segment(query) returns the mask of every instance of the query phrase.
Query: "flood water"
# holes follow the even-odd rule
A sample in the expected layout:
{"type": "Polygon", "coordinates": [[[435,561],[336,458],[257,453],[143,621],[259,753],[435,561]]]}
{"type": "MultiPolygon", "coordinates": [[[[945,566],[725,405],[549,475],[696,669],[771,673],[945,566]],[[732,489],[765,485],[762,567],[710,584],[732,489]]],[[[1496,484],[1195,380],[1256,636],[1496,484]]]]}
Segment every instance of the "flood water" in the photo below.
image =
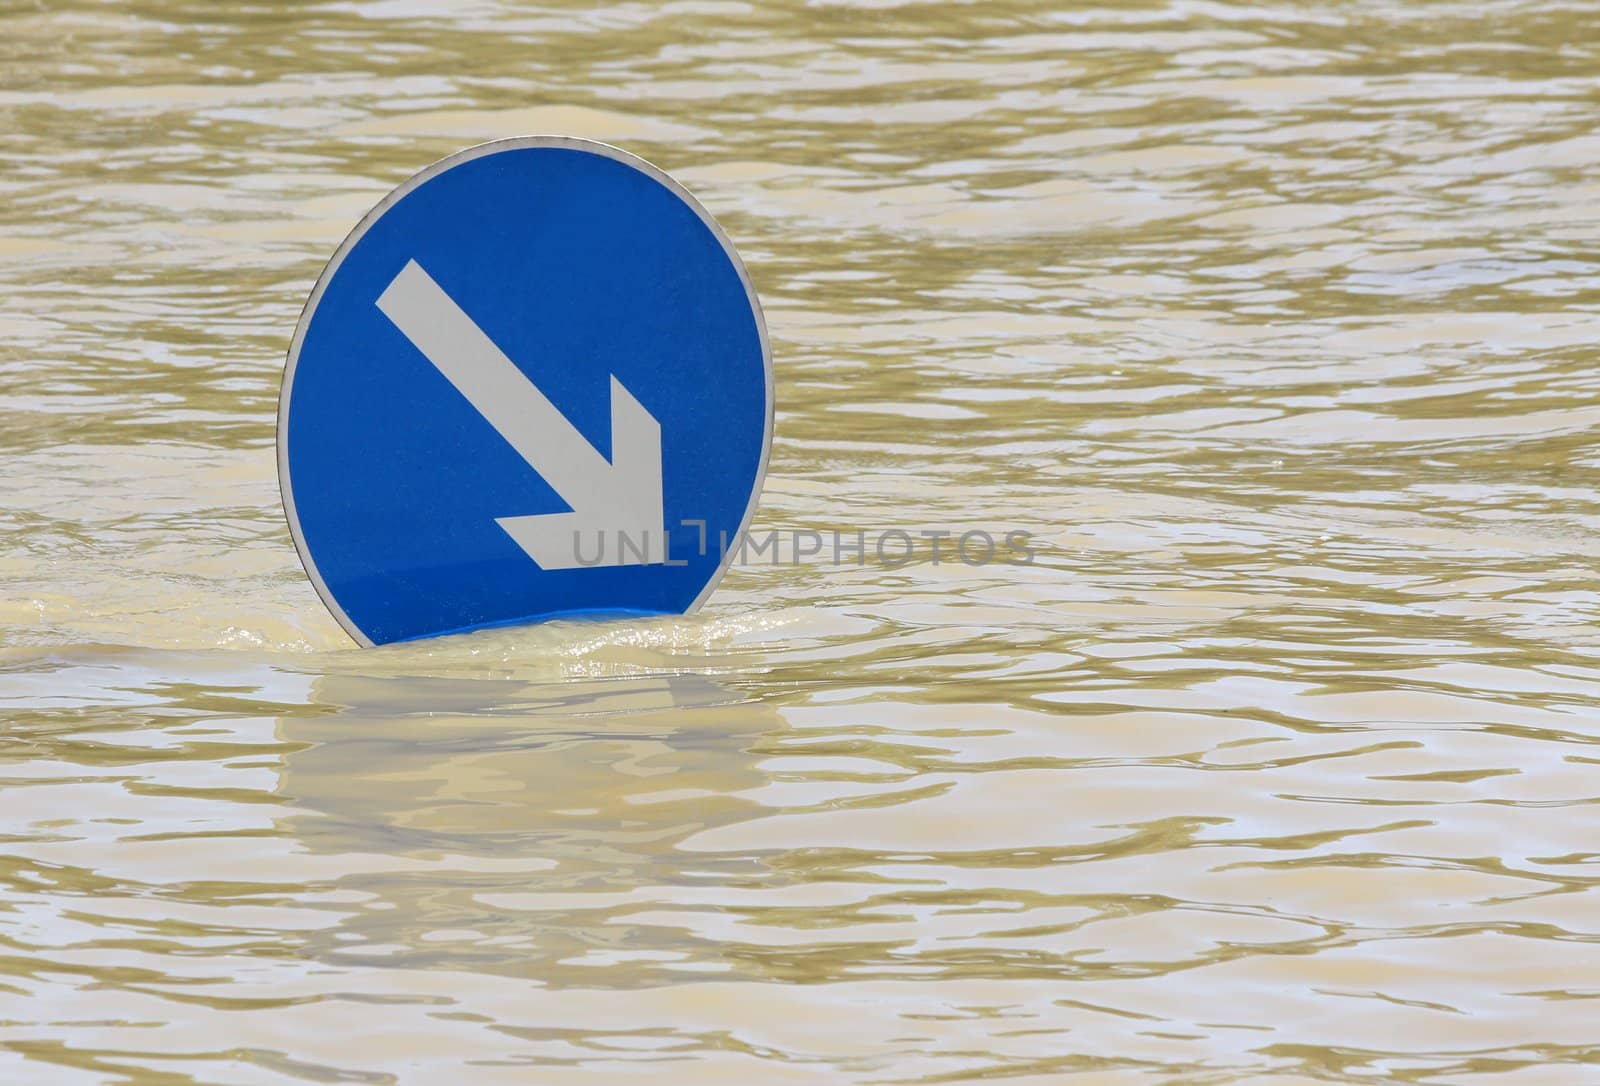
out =
{"type": "Polygon", "coordinates": [[[1558,1086],[1600,1082],[1600,374],[1600,7],[1573,3],[877,3],[276,3],[8,1],[0,15],[0,1082],[53,1084],[526,1083],[840,1084],[995,1080],[1089,1085],[1384,1082],[1558,1086]],[[345,232],[394,185],[443,154],[494,137],[549,132],[598,138],[646,156],[694,190],[737,242],[767,309],[777,373],[777,432],[757,529],[1032,532],[1033,564],[832,560],[739,567],[691,618],[567,623],[359,651],[326,614],[296,561],[276,491],[273,420],[285,349],[310,286],[345,232]]]}

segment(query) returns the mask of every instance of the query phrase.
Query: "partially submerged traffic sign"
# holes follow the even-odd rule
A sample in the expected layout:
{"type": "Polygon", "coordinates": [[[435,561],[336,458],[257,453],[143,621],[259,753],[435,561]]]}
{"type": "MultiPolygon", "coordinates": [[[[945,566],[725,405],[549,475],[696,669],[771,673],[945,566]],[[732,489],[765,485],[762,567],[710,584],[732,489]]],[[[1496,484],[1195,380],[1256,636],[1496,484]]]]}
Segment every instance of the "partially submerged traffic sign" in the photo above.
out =
{"type": "Polygon", "coordinates": [[[291,345],[277,419],[279,475],[289,526],[306,571],[331,612],[358,642],[376,644],[571,614],[671,614],[697,608],[723,573],[756,507],[770,446],[773,403],[770,349],[759,304],[734,247],[707,212],[674,180],[634,155],[589,140],[530,136],[487,144],[448,157],[407,181],[364,218],[333,256],[310,296],[291,345]]]}

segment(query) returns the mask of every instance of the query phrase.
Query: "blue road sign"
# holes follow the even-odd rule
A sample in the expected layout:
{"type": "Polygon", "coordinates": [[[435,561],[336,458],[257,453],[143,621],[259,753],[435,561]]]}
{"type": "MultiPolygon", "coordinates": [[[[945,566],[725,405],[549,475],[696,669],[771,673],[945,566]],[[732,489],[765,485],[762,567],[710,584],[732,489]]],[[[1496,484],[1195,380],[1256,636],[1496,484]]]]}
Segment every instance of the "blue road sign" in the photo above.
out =
{"type": "Polygon", "coordinates": [[[771,440],[773,401],[770,349],[759,304],[734,247],[706,211],[679,185],[649,163],[601,143],[561,137],[530,137],[485,144],[448,157],[407,181],[364,218],[338,250],[311,293],[291,345],[277,420],[279,473],[288,522],[306,571],[335,618],[362,644],[378,644],[563,615],[684,613],[705,600],[733,556],[720,542],[740,539],[757,505],[771,440]]]}

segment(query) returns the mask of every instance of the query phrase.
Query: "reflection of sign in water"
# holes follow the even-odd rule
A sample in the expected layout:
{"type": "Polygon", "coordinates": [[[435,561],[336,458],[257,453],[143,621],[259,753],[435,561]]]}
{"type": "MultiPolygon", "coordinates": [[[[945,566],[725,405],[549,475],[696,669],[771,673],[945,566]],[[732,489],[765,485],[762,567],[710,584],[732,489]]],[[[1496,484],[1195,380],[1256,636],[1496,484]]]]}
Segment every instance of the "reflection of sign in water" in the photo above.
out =
{"type": "Polygon", "coordinates": [[[759,809],[740,794],[767,782],[749,748],[762,735],[783,730],[785,722],[769,707],[698,675],[542,683],[506,679],[323,674],[313,681],[309,700],[329,711],[280,717],[276,738],[303,746],[286,757],[279,791],[312,818],[296,821],[297,835],[312,850],[403,857],[440,849],[459,855],[560,860],[584,867],[614,865],[623,851],[635,865],[698,829],[743,818],[759,809]]]}
{"type": "Polygon", "coordinates": [[[308,573],[335,617],[362,643],[379,643],[571,613],[682,613],[702,603],[732,557],[701,540],[739,537],[753,514],[770,445],[772,400],[770,352],[758,304],[733,247],[706,212],[670,178],[633,156],[590,141],[539,137],[482,145],[446,159],[406,182],[361,222],[334,257],[310,297],[291,348],[279,418],[279,474],[292,532],[308,573]]]}
{"type": "MultiPolygon", "coordinates": [[[[770,813],[755,796],[771,781],[762,764],[769,738],[787,727],[773,706],[695,675],[553,682],[450,676],[320,674],[313,680],[307,707],[276,719],[276,740],[293,746],[282,762],[276,827],[293,842],[293,868],[327,879],[329,923],[298,934],[300,958],[341,968],[379,956],[394,967],[468,966],[475,975],[498,973],[537,977],[539,986],[573,982],[593,970],[573,962],[622,943],[631,955],[662,948],[667,959],[683,958],[681,947],[658,948],[662,928],[614,923],[603,903],[683,886],[690,892],[761,876],[759,859],[696,849],[700,832],[770,813]]],[[[621,970],[630,977],[654,967],[646,962],[621,970]]]]}

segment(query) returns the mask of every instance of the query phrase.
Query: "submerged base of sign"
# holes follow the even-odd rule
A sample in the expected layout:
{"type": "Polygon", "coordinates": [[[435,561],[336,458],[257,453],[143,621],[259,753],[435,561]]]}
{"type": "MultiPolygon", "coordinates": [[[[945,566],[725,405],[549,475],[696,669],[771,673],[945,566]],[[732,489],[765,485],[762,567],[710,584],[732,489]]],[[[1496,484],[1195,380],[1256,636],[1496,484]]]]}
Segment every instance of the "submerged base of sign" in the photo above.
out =
{"type": "Polygon", "coordinates": [[[741,538],[757,504],[770,447],[774,400],[770,348],[760,307],[738,254],[709,214],[677,183],[641,159],[592,140],[541,136],[499,141],[464,150],[413,176],[367,215],[338,249],[310,295],[290,348],[279,409],[278,463],[286,516],[306,571],[335,618],[362,644],[377,644],[576,614],[674,614],[695,609],[710,593],[732,556],[706,541],[741,538]]]}

